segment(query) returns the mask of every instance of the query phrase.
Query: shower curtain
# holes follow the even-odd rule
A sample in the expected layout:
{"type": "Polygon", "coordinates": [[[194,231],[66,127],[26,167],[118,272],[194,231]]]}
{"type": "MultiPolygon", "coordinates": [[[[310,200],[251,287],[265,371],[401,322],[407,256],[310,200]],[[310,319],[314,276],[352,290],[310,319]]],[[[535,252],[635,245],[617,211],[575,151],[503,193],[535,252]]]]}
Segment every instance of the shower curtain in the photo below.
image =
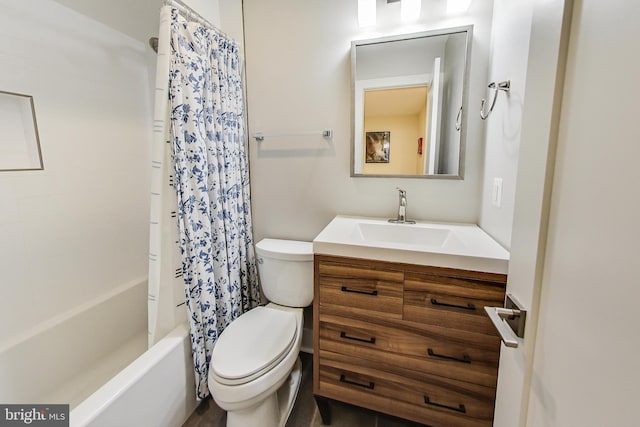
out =
{"type": "Polygon", "coordinates": [[[190,22],[181,15],[175,7],[164,6],[160,16],[170,15],[170,40],[168,72],[169,124],[169,140],[174,169],[174,183],[177,199],[176,213],[179,232],[179,244],[182,261],[182,276],[190,325],[193,358],[198,398],[209,396],[207,377],[212,349],[217,338],[230,322],[260,302],[252,234],[247,144],[244,123],[244,102],[240,58],[237,43],[205,23],[190,22]]]}

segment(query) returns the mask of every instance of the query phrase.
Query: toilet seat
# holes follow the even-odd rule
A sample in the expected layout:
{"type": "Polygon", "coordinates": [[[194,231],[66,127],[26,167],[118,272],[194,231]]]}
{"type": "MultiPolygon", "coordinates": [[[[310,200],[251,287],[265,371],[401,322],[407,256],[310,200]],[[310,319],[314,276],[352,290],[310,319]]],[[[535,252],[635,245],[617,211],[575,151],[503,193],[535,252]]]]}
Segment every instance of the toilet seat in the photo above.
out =
{"type": "Polygon", "coordinates": [[[211,360],[216,362],[211,364],[211,372],[217,382],[227,385],[238,385],[247,383],[261,376],[283,360],[294,345],[298,334],[296,316],[291,312],[264,307],[258,307],[238,317],[230,324],[220,336],[213,350],[211,360]]]}

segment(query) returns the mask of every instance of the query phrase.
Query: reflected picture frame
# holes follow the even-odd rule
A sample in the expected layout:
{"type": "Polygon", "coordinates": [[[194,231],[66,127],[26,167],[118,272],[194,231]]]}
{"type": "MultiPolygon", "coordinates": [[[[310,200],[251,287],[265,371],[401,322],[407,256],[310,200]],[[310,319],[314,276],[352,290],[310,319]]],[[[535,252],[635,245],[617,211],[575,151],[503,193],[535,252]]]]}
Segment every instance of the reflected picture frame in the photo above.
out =
{"type": "Polygon", "coordinates": [[[0,90],[0,172],[40,170],[44,170],[44,166],[35,111],[34,101],[32,96],[24,94],[0,90]]]}
{"type": "Polygon", "coordinates": [[[389,163],[390,159],[390,131],[367,131],[365,134],[365,163],[389,163]]]}

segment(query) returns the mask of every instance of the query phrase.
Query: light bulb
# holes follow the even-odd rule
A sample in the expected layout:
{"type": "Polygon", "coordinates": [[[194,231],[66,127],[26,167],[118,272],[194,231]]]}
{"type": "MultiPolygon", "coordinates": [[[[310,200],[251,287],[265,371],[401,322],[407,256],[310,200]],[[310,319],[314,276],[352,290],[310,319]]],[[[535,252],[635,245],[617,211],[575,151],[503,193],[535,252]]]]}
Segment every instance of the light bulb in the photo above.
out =
{"type": "Polygon", "coordinates": [[[472,0],[447,0],[447,14],[455,14],[462,13],[466,12],[469,8],[472,0]]]}
{"type": "Polygon", "coordinates": [[[358,0],[358,18],[359,26],[362,27],[371,26],[376,24],[376,0],[358,0]]]}
{"type": "Polygon", "coordinates": [[[421,0],[401,0],[401,17],[402,21],[413,21],[417,20],[420,16],[421,4],[421,0]]]}

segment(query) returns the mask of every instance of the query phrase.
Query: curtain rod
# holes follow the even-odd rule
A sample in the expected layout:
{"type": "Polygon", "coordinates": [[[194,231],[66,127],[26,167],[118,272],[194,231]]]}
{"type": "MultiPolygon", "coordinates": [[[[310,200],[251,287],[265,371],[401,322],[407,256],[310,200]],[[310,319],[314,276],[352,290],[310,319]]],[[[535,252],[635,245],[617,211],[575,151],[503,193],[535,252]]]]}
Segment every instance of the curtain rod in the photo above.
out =
{"type": "Polygon", "coordinates": [[[165,0],[164,3],[165,5],[169,5],[174,7],[185,16],[188,20],[192,19],[205,26],[219,33],[225,37],[234,41],[236,40],[213,25],[210,21],[205,18],[195,10],[180,0],[165,0]]]}

